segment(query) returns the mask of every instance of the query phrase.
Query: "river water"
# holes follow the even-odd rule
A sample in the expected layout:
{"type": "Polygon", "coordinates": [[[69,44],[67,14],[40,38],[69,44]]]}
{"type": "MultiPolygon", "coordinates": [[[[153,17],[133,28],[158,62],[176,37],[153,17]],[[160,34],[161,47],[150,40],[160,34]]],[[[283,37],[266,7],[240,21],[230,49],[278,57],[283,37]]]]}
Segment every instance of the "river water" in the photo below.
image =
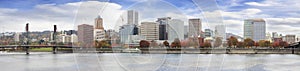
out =
{"type": "Polygon", "coordinates": [[[24,53],[0,53],[0,70],[3,71],[300,71],[300,55],[288,54],[149,54],[127,53],[65,53],[61,54],[41,53],[33,52],[29,55],[25,55],[24,53]]]}

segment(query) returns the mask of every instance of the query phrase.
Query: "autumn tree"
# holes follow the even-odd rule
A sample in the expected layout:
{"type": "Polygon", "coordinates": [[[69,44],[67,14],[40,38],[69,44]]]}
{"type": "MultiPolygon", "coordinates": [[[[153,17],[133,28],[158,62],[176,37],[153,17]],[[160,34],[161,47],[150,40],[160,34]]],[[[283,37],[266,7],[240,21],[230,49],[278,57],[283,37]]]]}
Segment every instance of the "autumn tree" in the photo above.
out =
{"type": "Polygon", "coordinates": [[[244,43],[245,47],[249,48],[253,46],[254,46],[255,42],[256,41],[251,40],[253,39],[247,38],[244,40],[244,43]]]}
{"type": "Polygon", "coordinates": [[[95,46],[98,48],[106,48],[110,47],[110,44],[105,40],[100,40],[102,41],[97,41],[95,42],[95,46]]]}
{"type": "Polygon", "coordinates": [[[150,42],[149,42],[146,40],[141,40],[140,43],[139,43],[141,48],[146,48],[150,46],[150,42]]]}
{"type": "Polygon", "coordinates": [[[272,46],[275,47],[280,47],[280,48],[288,46],[288,43],[284,41],[275,41],[277,42],[273,42],[272,46]]]}
{"type": "Polygon", "coordinates": [[[211,47],[211,43],[209,41],[205,41],[203,44],[204,49],[205,48],[207,48],[211,47]]]}
{"type": "Polygon", "coordinates": [[[203,47],[204,43],[204,38],[202,37],[198,37],[198,40],[200,47],[203,47]]]}
{"type": "Polygon", "coordinates": [[[195,48],[199,46],[199,42],[198,44],[199,40],[198,42],[197,38],[191,37],[192,38],[188,38],[187,46],[190,47],[195,47],[195,48]]]}
{"type": "Polygon", "coordinates": [[[238,42],[237,47],[241,48],[245,47],[244,42],[238,42]]]}
{"type": "Polygon", "coordinates": [[[181,46],[184,47],[189,47],[188,44],[189,43],[188,40],[183,40],[185,41],[181,41],[181,46]]]}
{"type": "Polygon", "coordinates": [[[164,41],[163,43],[165,47],[170,47],[169,44],[169,42],[168,41],[164,41]]]}
{"type": "Polygon", "coordinates": [[[171,47],[176,48],[181,47],[180,41],[177,37],[171,44],[171,47]]]}
{"type": "Polygon", "coordinates": [[[154,40],[152,40],[150,44],[150,47],[158,47],[158,43],[154,40]]]}
{"type": "Polygon", "coordinates": [[[258,43],[260,47],[269,47],[271,45],[270,41],[262,40],[261,39],[258,43]]]}
{"type": "Polygon", "coordinates": [[[214,44],[214,47],[220,47],[222,44],[222,38],[220,37],[216,37],[214,44]]]}
{"type": "Polygon", "coordinates": [[[272,43],[272,47],[275,48],[279,47],[279,41],[276,41],[272,43]]]}
{"type": "Polygon", "coordinates": [[[236,46],[238,42],[237,38],[232,36],[231,37],[226,40],[228,40],[227,43],[229,47],[236,47],[236,46]]]}
{"type": "Polygon", "coordinates": [[[285,41],[281,41],[279,44],[279,46],[283,48],[284,47],[288,46],[288,43],[285,41]]]}

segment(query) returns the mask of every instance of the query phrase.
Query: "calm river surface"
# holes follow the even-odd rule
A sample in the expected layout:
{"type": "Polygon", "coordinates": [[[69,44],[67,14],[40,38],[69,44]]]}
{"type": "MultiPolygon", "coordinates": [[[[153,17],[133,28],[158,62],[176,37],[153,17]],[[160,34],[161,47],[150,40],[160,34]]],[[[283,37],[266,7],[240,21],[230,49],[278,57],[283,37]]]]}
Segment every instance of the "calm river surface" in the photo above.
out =
{"type": "Polygon", "coordinates": [[[25,55],[24,53],[5,53],[1,52],[0,55],[0,70],[3,71],[300,71],[300,55],[286,54],[225,54],[149,54],[127,53],[67,53],[61,54],[41,53],[33,52],[29,55],[25,55]]]}

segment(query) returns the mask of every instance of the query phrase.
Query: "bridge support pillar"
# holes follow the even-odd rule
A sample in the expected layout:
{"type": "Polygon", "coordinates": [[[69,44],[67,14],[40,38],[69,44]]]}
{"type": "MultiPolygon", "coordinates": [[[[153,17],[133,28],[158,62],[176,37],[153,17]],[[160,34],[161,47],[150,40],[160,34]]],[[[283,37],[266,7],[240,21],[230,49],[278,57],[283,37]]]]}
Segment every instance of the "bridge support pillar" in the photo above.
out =
{"type": "Polygon", "coordinates": [[[293,46],[292,51],[292,53],[293,55],[295,50],[293,46]]]}
{"type": "Polygon", "coordinates": [[[52,49],[53,54],[56,54],[57,52],[57,47],[53,47],[53,51],[52,49]]]}
{"type": "Polygon", "coordinates": [[[26,56],[27,55],[29,55],[29,47],[25,47],[26,56]]]}

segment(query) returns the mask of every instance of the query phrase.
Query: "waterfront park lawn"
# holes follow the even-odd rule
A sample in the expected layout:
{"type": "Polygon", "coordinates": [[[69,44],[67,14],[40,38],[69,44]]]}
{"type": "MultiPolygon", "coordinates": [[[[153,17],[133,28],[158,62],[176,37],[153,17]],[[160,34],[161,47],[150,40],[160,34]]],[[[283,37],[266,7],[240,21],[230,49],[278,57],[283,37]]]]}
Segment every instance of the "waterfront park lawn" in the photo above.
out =
{"type": "Polygon", "coordinates": [[[30,51],[37,52],[52,52],[52,48],[34,48],[30,49],[30,51]]]}

